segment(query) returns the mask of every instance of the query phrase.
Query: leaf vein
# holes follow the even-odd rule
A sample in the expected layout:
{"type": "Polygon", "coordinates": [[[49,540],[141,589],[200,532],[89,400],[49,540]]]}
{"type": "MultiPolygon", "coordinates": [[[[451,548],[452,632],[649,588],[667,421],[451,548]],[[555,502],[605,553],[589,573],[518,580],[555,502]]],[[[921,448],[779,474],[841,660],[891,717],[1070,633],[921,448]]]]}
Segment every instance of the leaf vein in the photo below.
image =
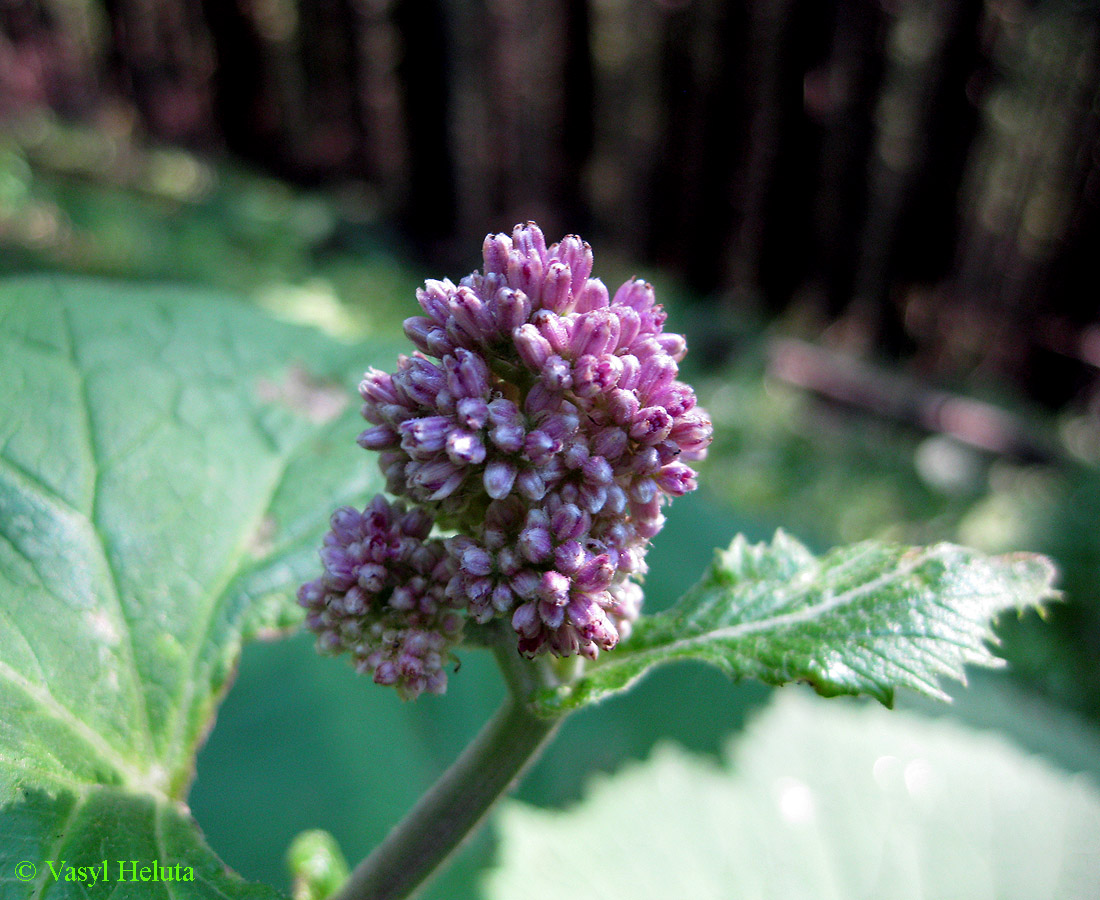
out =
{"type": "Polygon", "coordinates": [[[99,547],[113,600],[125,632],[128,661],[134,676],[131,690],[132,696],[131,700],[140,723],[140,732],[144,739],[145,751],[144,756],[152,758],[155,750],[148,707],[148,700],[138,670],[133,624],[129,618],[122,598],[121,583],[110,554],[99,520],[100,498],[100,455],[92,419],[92,411],[87,382],[77,354],[77,346],[70,307],[66,304],[61,306],[70,358],[77,377],[83,428],[92,461],[92,505],[89,519],[99,547]]]}
{"type": "MultiPolygon", "coordinates": [[[[87,794],[81,794],[76,797],[72,808],[67,815],[56,837],[43,861],[48,860],[57,860],[58,852],[63,846],[68,837],[68,833],[74,823],[87,800],[87,794]]],[[[44,866],[29,900],[42,900],[50,883],[48,866],[44,866]]]]}

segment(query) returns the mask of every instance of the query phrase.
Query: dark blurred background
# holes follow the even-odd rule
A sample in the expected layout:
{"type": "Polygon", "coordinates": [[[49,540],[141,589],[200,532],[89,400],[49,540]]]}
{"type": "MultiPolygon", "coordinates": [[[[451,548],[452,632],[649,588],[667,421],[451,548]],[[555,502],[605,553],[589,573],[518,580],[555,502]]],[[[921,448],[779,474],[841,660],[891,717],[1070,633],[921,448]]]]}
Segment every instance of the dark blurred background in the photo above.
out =
{"type": "MultiPolygon", "coordinates": [[[[1013,678],[979,677],[953,714],[1000,731],[1067,768],[1100,778],[1100,198],[1100,3],[1047,0],[537,0],[0,0],[0,273],[40,269],[204,285],[352,338],[395,335],[424,276],[457,278],[478,265],[482,236],[534,218],[551,238],[577,231],[596,247],[596,272],[610,284],[635,272],[651,279],[693,348],[686,365],[717,427],[700,494],[672,508],[645,591],[651,609],[669,604],[736,529],[762,540],[781,524],[819,549],[872,536],[914,542],[957,540],[993,552],[1030,548],[1054,556],[1065,601],[998,627],[1013,678]]],[[[202,756],[192,803],[215,848],[246,875],[279,881],[277,852],[300,827],[331,827],[352,856],[365,852],[416,795],[420,785],[391,783],[360,750],[382,731],[404,747],[426,786],[484,719],[501,688],[486,660],[466,662],[450,698],[404,706],[371,692],[299,640],[246,651],[240,679],[202,756]],[[303,755],[316,770],[308,780],[293,775],[303,755]]],[[[665,736],[712,753],[768,695],[762,687],[731,688],[718,673],[691,668],[659,671],[636,692],[573,719],[524,788],[524,798],[544,805],[579,796],[592,769],[612,770],[665,736]]],[[[487,855],[485,840],[448,875],[465,890],[487,855]]]]}
{"type": "Polygon", "coordinates": [[[342,185],[437,263],[465,264],[483,234],[534,217],[550,235],[572,230],[635,261],[661,264],[714,303],[771,316],[794,312],[849,346],[913,360],[924,371],[953,378],[977,372],[1008,378],[1045,405],[1087,400],[1100,365],[1099,290],[1091,259],[1100,242],[1100,7],[1094,2],[991,0],[757,0],[546,0],[536,3],[483,0],[3,0],[0,4],[0,113],[9,121],[39,109],[110,132],[234,158],[299,185],[342,185]]]}

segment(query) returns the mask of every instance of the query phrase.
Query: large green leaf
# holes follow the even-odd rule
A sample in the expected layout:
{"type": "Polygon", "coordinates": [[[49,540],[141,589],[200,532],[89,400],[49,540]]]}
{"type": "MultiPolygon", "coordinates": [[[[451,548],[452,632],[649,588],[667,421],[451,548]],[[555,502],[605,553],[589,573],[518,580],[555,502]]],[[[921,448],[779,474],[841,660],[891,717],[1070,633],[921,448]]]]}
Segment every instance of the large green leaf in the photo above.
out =
{"type": "Polygon", "coordinates": [[[722,767],[671,744],[658,748],[646,763],[635,763],[592,784],[587,799],[566,811],[547,811],[508,801],[496,822],[501,844],[498,867],[487,880],[487,895],[500,899],[549,900],[572,895],[608,900],[666,900],[671,897],[730,900],[1090,900],[1100,896],[1100,791],[1086,778],[1062,772],[995,735],[872,705],[823,704],[794,689],[786,691],[732,746],[722,767]]]}
{"type": "Polygon", "coordinates": [[[773,684],[805,680],[823,695],[867,693],[890,706],[895,687],[903,686],[936,696],[944,696],[937,682],[943,675],[962,679],[965,664],[993,665],[997,661],[987,649],[992,618],[1001,610],[1035,605],[1052,594],[1053,566],[1046,558],[1028,553],[993,558],[952,544],[917,549],[872,542],[837,549],[821,559],[781,531],[770,544],[750,544],[740,536],[716,560],[703,579],[670,610],[642,619],[628,643],[601,658],[582,678],[536,696],[536,706],[548,713],[576,708],[626,687],[653,665],[677,659],[698,659],[713,663],[735,678],[754,677],[773,684]]]}
{"type": "MultiPolygon", "coordinates": [[[[249,307],[180,290],[38,278],[0,285],[0,800],[0,898],[84,896],[81,884],[54,883],[45,859],[91,865],[103,859],[192,864],[197,881],[170,887],[177,897],[269,895],[232,877],[203,844],[183,802],[197,752],[229,680],[243,639],[296,621],[292,587],[316,568],[316,547],[332,507],[363,500],[378,487],[375,468],[355,446],[354,382],[366,364],[384,361],[367,350],[269,319],[249,307]],[[39,867],[36,879],[19,881],[15,865],[25,860],[39,867]]],[[[165,885],[115,884],[118,895],[147,897],[165,885]]]]}

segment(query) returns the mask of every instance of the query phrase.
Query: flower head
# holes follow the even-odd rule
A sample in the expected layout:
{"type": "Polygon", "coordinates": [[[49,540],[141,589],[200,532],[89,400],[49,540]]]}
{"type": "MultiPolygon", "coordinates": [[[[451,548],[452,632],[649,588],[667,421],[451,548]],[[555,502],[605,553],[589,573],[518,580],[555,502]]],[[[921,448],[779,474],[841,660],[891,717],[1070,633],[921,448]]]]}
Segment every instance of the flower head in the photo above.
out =
{"type": "MultiPolygon", "coordinates": [[[[432,558],[431,572],[416,570],[433,610],[459,611],[479,624],[502,617],[512,624],[522,654],[595,657],[622,639],[639,613],[645,549],[663,525],[662,504],[695,488],[695,473],[686,463],[704,458],[712,426],[690,387],[676,378],[687,347],[682,336],[664,332],[665,314],[648,282],[630,279],[611,296],[601,281],[591,278],[591,247],[573,235],[548,248],[539,227],[530,222],[484,240],[484,268],[459,281],[428,281],[417,296],[425,315],[407,319],[404,330],[418,351],[400,358],[395,374],[369,370],[360,387],[363,415],[372,425],[358,437],[362,447],[379,451],[388,491],[415,504],[423,553],[432,558]],[[426,540],[431,522],[456,534],[444,540],[426,540]]],[[[335,614],[323,615],[313,598],[322,588],[306,585],[304,600],[323,647],[347,648],[335,614]]],[[[338,536],[335,522],[324,553],[327,577],[342,585],[351,541],[338,536]]],[[[376,680],[392,671],[368,653],[376,680]]],[[[426,619],[409,628],[431,628],[426,619]]]]}
{"type": "Polygon", "coordinates": [[[372,675],[378,684],[395,685],[404,697],[414,697],[423,692],[442,693],[447,682],[444,664],[449,651],[461,636],[463,617],[448,603],[443,588],[449,576],[450,560],[441,541],[427,538],[433,522],[422,510],[408,510],[399,502],[392,505],[379,495],[361,512],[346,506],[334,512],[321,554],[324,570],[323,576],[300,587],[297,599],[307,610],[307,624],[318,636],[318,646],[327,653],[349,652],[358,671],[372,675]]]}

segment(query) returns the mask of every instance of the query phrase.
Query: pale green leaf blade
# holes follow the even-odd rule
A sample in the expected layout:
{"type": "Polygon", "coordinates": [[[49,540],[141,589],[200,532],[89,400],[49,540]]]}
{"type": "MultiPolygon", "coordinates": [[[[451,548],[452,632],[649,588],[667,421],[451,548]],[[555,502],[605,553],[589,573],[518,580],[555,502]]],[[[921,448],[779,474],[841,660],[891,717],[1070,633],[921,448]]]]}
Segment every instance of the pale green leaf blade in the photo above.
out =
{"type": "Polygon", "coordinates": [[[579,680],[536,696],[536,707],[549,714],[575,708],[627,687],[651,666],[677,659],[697,659],[712,663],[736,678],[754,677],[771,684],[804,681],[826,696],[865,693],[891,705],[895,688],[904,687],[944,698],[938,682],[943,677],[963,679],[965,664],[994,665],[999,661],[989,652],[992,619],[1002,610],[1027,608],[1051,596],[1055,572],[1049,560],[1031,553],[992,557],[948,543],[919,549],[874,542],[839,548],[821,558],[781,531],[770,544],[750,544],[741,536],[719,555],[702,580],[668,611],[642,618],[629,642],[602,657],[579,680]]]}
{"type": "MultiPolygon", "coordinates": [[[[183,801],[196,753],[233,671],[242,641],[255,634],[299,621],[293,590],[317,568],[316,549],[332,508],[343,503],[362,503],[381,486],[376,469],[353,442],[360,425],[353,388],[365,366],[390,362],[383,348],[342,343],[309,329],[282,324],[243,304],[179,289],[35,278],[0,283],[0,806],[0,898],[68,894],[61,883],[34,888],[12,879],[16,862],[111,840],[120,858],[149,860],[175,851],[196,865],[223,871],[190,823],[183,801]]],[[[208,890],[184,886],[177,896],[215,896],[227,888],[212,874],[208,890]]],[[[248,892],[236,879],[233,896],[248,892]]],[[[132,896],[149,896],[147,885],[132,896]]]]}
{"type": "Polygon", "coordinates": [[[548,900],[577,893],[606,900],[663,900],[674,896],[705,900],[923,900],[928,897],[973,900],[1091,900],[1100,895],[1100,790],[1085,777],[1060,771],[1042,759],[1028,755],[1002,737],[871,705],[823,704],[799,691],[782,693],[732,746],[721,766],[672,745],[659,746],[650,759],[593,782],[585,799],[568,810],[540,810],[509,800],[495,823],[501,843],[498,868],[488,876],[486,894],[495,900],[521,896],[528,900],[548,900]]]}

